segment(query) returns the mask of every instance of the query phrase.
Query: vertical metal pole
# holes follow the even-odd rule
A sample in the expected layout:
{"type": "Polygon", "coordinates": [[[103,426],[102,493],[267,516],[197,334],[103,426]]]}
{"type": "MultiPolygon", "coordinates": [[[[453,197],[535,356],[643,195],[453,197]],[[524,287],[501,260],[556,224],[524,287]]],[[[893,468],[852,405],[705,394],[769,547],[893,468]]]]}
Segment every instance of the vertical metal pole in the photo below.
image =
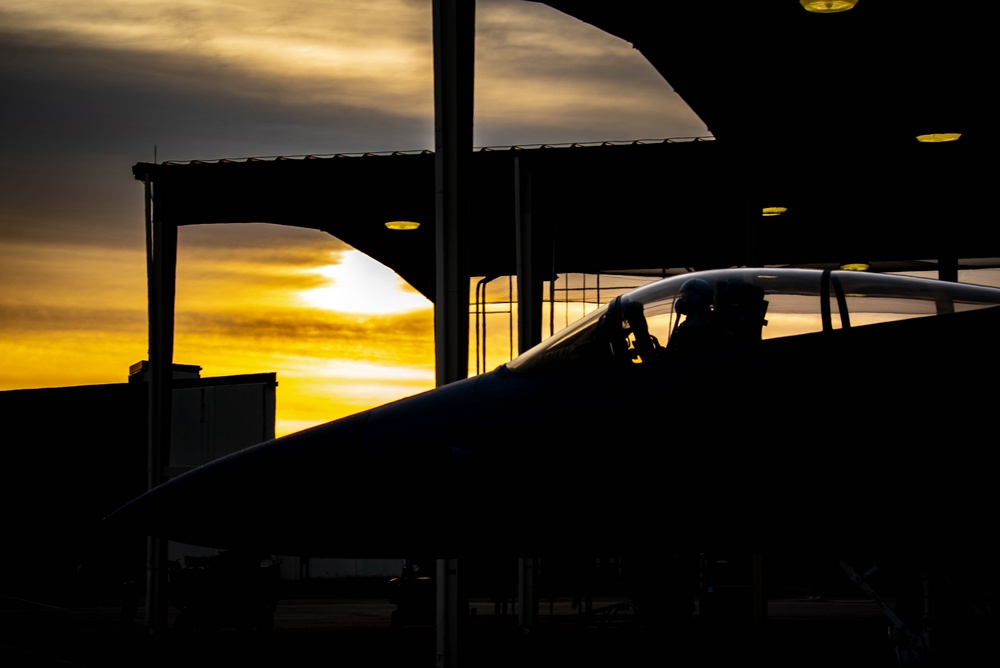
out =
{"type": "Polygon", "coordinates": [[[454,558],[441,558],[436,561],[436,668],[455,668],[458,664],[458,633],[460,609],[459,584],[459,560],[454,558]]]}
{"type": "MultiPolygon", "coordinates": [[[[172,223],[164,221],[162,201],[154,195],[153,185],[146,176],[147,251],[149,366],[148,382],[149,396],[147,425],[148,433],[148,487],[152,489],[164,481],[164,468],[169,460],[169,452],[172,405],[172,368],[177,240],[177,227],[172,223]]],[[[163,539],[151,537],[148,544],[146,605],[148,626],[154,634],[163,634],[167,629],[167,543],[163,539]]]]}
{"type": "Polygon", "coordinates": [[[514,306],[513,299],[513,279],[508,275],[508,318],[509,340],[509,346],[508,357],[512,360],[514,356],[513,343],[514,326],[513,317],[513,310],[514,306]]]}
{"type": "MultiPolygon", "coordinates": [[[[514,171],[518,313],[518,349],[521,354],[541,341],[542,293],[541,283],[537,281],[532,221],[531,184],[531,172],[527,162],[519,156],[514,158],[514,171]]],[[[534,583],[535,558],[527,557],[518,560],[518,594],[520,625],[529,630],[536,625],[536,607],[534,583]]]]}
{"type": "Polygon", "coordinates": [[[520,626],[525,629],[531,629],[535,627],[537,622],[538,606],[534,586],[536,563],[536,558],[521,558],[518,562],[519,618],[520,626]]]}
{"type": "Polygon", "coordinates": [[[518,317],[518,349],[521,354],[541,341],[541,323],[543,295],[541,282],[537,278],[532,221],[531,176],[530,168],[524,159],[518,155],[514,160],[515,216],[516,221],[518,317]]]}
{"type": "Polygon", "coordinates": [[[435,320],[436,384],[442,385],[468,376],[468,319],[469,303],[468,236],[463,228],[470,224],[473,99],[475,3],[471,0],[434,0],[436,242],[436,285],[435,320]]]}
{"type": "MultiPolygon", "coordinates": [[[[471,176],[474,74],[475,2],[471,0],[433,0],[435,114],[436,264],[435,334],[436,382],[438,386],[468,377],[469,331],[469,299],[468,236],[463,228],[470,223],[471,199],[471,176]]],[[[458,563],[453,555],[440,555],[437,565],[436,668],[456,668],[458,664],[458,563]]],[[[449,509],[445,506],[438,508],[439,513],[447,513],[449,509]]]]}

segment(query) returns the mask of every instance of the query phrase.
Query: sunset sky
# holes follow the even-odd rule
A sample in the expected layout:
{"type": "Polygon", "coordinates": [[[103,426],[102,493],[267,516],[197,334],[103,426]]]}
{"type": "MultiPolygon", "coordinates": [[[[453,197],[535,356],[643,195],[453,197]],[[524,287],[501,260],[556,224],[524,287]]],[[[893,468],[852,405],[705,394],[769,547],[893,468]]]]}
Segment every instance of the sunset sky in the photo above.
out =
{"type": "MultiPolygon", "coordinates": [[[[147,357],[143,192],[130,171],[136,162],[423,149],[434,147],[431,0],[305,0],[292,4],[198,0],[6,0],[0,8],[0,233],[0,390],[123,382],[131,364],[147,357]]],[[[185,227],[180,229],[175,362],[203,366],[202,376],[275,371],[278,378],[278,434],[284,434],[434,387],[432,306],[389,271],[330,236],[313,230],[262,225],[185,227]]],[[[709,136],[707,130],[645,59],[627,43],[543,5],[522,0],[478,0],[474,144],[481,146],[709,136]]]]}

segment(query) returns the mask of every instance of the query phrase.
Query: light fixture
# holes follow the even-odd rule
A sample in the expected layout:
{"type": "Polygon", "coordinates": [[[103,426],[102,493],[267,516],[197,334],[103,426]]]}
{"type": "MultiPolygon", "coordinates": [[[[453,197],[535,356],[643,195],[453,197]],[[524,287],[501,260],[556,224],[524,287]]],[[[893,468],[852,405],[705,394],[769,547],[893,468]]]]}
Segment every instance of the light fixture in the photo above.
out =
{"type": "Polygon", "coordinates": [[[776,206],[778,207],[764,207],[762,210],[762,216],[777,216],[782,214],[787,211],[787,207],[776,206]]]}
{"type": "Polygon", "coordinates": [[[938,143],[955,141],[961,137],[961,133],[937,133],[933,134],[927,134],[919,135],[916,137],[919,142],[928,143],[938,143]]]}
{"type": "Polygon", "coordinates": [[[818,13],[833,13],[846,11],[856,6],[857,0],[800,0],[800,4],[808,11],[818,13]]]}
{"type": "Polygon", "coordinates": [[[866,271],[870,268],[870,264],[862,262],[850,262],[841,264],[839,268],[843,270],[852,271],[866,271]]]}
{"type": "Polygon", "coordinates": [[[413,230],[419,228],[420,223],[415,221],[395,220],[397,221],[390,221],[385,223],[386,227],[391,230],[413,230]]]}

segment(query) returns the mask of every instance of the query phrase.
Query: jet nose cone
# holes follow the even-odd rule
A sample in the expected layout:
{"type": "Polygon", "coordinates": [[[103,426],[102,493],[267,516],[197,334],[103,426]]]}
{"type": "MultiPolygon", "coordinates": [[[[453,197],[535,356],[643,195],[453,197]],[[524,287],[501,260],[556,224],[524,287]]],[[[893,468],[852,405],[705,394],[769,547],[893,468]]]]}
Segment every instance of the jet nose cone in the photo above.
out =
{"type": "Polygon", "coordinates": [[[106,518],[109,528],[203,546],[260,553],[325,557],[403,557],[433,549],[442,554],[466,540],[480,507],[468,501],[483,481],[485,456],[469,444],[470,422],[481,423],[501,410],[475,396],[483,376],[459,382],[255,446],[194,469],[142,495],[106,518]]]}
{"type": "Polygon", "coordinates": [[[355,508],[377,508],[378,467],[362,447],[364,426],[368,416],[366,412],[275,440],[269,441],[212,462],[170,480],[123,506],[105,519],[114,531],[145,534],[192,544],[231,550],[249,550],[281,554],[305,554],[328,536],[332,542],[338,532],[357,532],[355,508]]]}

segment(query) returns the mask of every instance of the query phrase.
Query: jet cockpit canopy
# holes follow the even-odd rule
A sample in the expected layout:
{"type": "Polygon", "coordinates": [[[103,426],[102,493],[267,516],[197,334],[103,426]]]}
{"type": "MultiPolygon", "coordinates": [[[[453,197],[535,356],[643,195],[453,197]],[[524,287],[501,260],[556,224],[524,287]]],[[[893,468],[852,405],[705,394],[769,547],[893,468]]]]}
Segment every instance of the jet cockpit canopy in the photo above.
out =
{"type": "Polygon", "coordinates": [[[738,268],[696,272],[662,279],[621,295],[507,363],[507,368],[515,373],[593,368],[595,364],[640,363],[689,348],[690,331],[697,329],[704,346],[749,345],[764,340],[979,309],[1000,304],[1000,288],[906,276],[838,270],[738,268]],[[689,292],[693,285],[710,287],[712,292],[705,312],[689,314],[685,306],[685,285],[689,292]]]}

